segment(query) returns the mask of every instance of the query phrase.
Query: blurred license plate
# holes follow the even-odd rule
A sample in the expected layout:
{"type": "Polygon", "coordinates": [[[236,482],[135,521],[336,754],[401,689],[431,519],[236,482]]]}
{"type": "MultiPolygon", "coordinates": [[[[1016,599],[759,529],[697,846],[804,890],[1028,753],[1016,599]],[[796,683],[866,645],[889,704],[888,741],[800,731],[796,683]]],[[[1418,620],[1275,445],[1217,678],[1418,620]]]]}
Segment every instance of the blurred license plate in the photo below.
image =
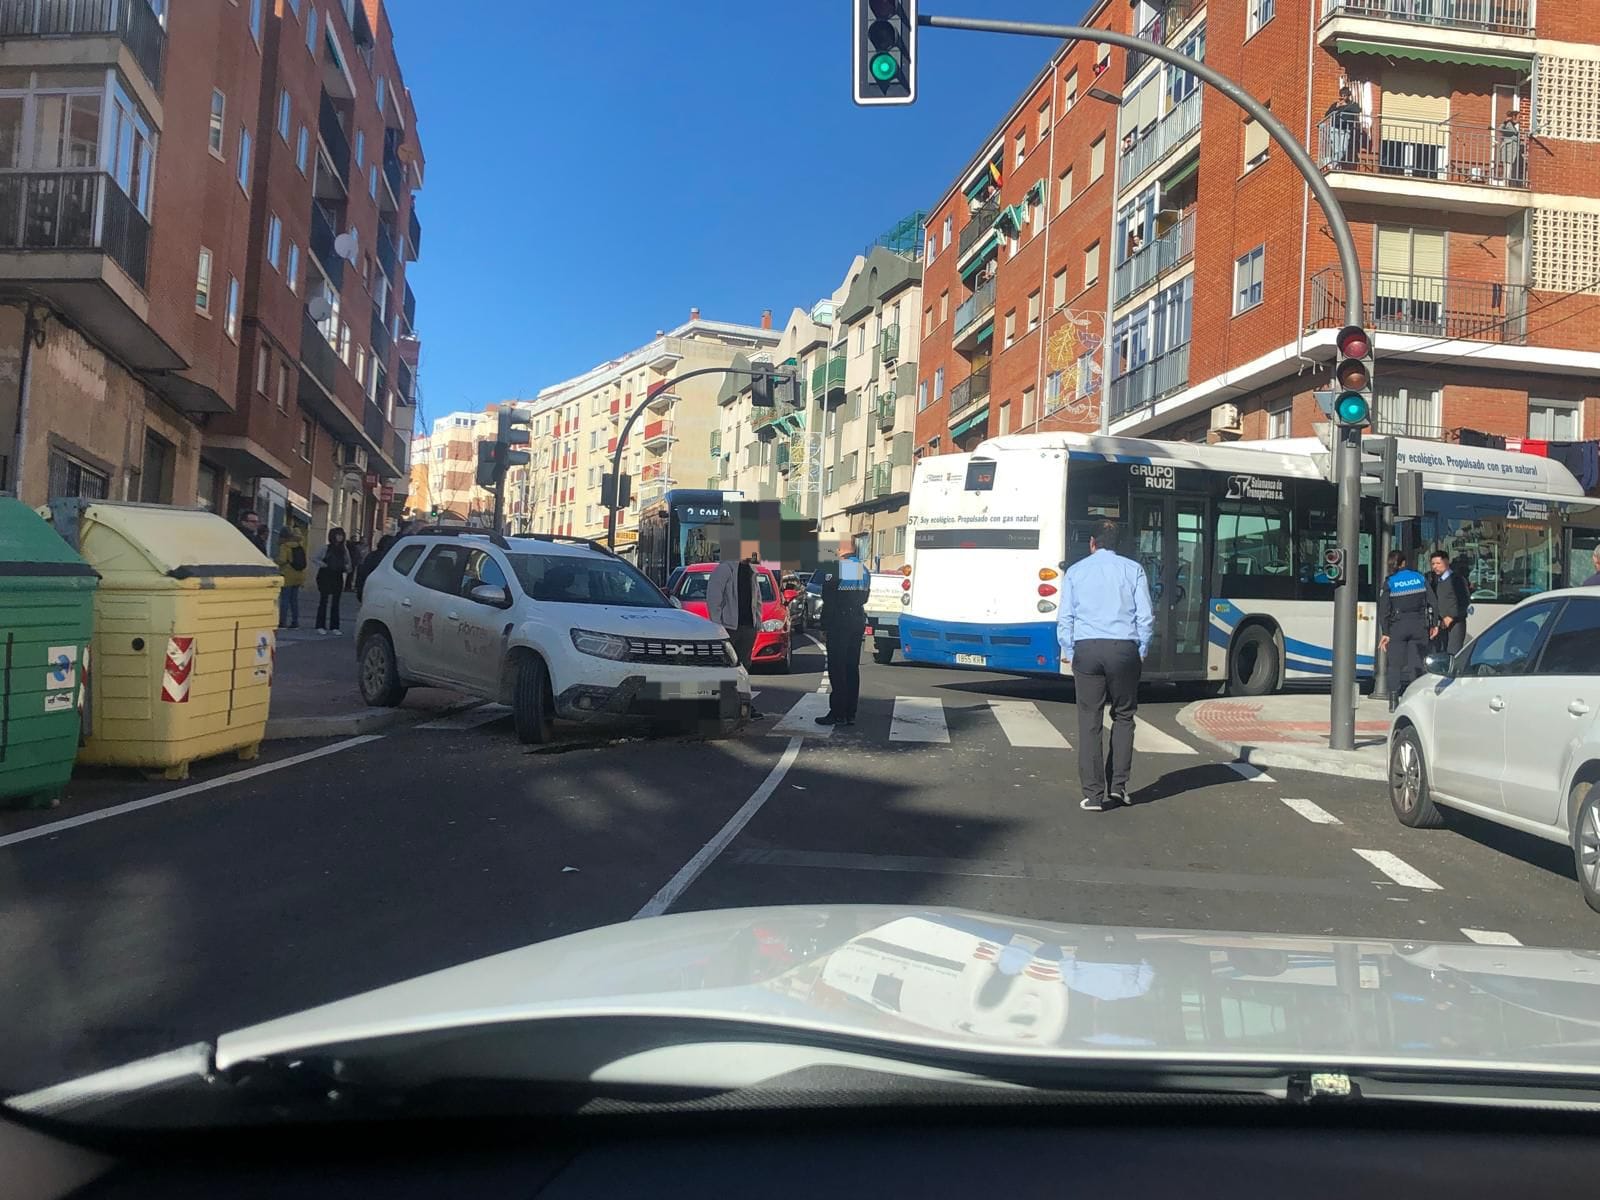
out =
{"type": "Polygon", "coordinates": [[[986,659],[985,655],[965,653],[957,653],[955,656],[955,662],[960,665],[974,665],[981,666],[986,665],[986,659]]]}

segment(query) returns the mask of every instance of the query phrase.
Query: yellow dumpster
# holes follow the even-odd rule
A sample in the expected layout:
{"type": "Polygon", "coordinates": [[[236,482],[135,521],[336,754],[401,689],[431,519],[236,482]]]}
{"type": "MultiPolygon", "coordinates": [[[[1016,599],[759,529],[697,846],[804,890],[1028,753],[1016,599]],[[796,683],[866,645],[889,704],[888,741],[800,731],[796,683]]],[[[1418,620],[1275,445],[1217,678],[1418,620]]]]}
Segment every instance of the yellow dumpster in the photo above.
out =
{"type": "Polygon", "coordinates": [[[52,502],[52,518],[59,532],[102,577],[95,599],[87,733],[78,762],[159,769],[172,779],[186,778],[191,760],[236,751],[242,760],[256,757],[269,712],[280,572],[236,527],[212,513],[157,505],[67,500],[52,502]]]}

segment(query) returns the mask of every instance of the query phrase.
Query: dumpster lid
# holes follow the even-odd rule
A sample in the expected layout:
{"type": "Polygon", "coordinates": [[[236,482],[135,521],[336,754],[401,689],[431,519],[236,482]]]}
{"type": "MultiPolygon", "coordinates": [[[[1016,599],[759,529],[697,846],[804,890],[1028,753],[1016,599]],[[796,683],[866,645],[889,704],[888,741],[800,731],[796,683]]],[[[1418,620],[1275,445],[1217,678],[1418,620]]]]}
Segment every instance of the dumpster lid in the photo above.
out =
{"type": "Polygon", "coordinates": [[[0,577],[82,576],[97,577],[97,573],[65,542],[37,512],[17,499],[0,496],[0,577]]]}
{"type": "MultiPolygon", "coordinates": [[[[232,523],[209,511],[150,504],[94,502],[85,506],[80,517],[79,541],[82,545],[89,525],[98,525],[118,535],[132,551],[158,573],[176,579],[231,576],[278,576],[279,568],[250,542],[232,523]]],[[[122,563],[113,564],[100,555],[96,556],[99,566],[126,569],[122,563]]]]}

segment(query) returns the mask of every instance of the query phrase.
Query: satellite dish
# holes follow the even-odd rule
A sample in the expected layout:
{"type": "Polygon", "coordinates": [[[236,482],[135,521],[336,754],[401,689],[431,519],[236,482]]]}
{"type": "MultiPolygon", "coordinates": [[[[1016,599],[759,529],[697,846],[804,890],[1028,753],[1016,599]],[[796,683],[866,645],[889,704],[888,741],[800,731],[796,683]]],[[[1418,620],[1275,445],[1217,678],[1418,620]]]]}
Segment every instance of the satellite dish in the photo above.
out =
{"type": "Polygon", "coordinates": [[[307,303],[307,312],[313,321],[319,323],[327,319],[332,313],[332,306],[329,300],[322,293],[311,297],[307,303]]]}
{"type": "Polygon", "coordinates": [[[359,250],[359,237],[357,228],[353,227],[347,232],[339,235],[335,238],[334,247],[336,254],[353,264],[357,261],[359,250]]]}

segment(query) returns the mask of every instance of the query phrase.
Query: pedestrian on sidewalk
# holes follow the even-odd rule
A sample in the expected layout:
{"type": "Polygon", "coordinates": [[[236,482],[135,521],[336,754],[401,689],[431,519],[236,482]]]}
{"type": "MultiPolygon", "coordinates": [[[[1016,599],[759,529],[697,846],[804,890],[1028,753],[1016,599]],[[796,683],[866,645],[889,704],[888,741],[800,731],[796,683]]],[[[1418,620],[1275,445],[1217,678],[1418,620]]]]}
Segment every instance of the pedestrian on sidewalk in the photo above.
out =
{"type": "Polygon", "coordinates": [[[338,635],[340,631],[340,609],[345,580],[348,573],[350,560],[345,531],[338,526],[329,530],[327,543],[318,556],[316,580],[319,593],[319,599],[316,625],[317,633],[338,635]]]}
{"type": "Polygon", "coordinates": [[[357,582],[363,562],[367,555],[367,549],[365,539],[358,537],[348,544],[349,564],[345,590],[353,592],[357,590],[357,582]]]}
{"type": "MultiPolygon", "coordinates": [[[[740,664],[748,673],[751,669],[754,641],[760,625],[760,593],[754,565],[759,556],[759,543],[752,541],[738,542],[730,534],[713,552],[718,561],[707,581],[707,616],[723,627],[732,642],[740,664]]],[[[757,719],[762,715],[752,707],[751,718],[757,719]]]]}
{"type": "Polygon", "coordinates": [[[1058,637],[1063,663],[1071,668],[1075,684],[1079,740],[1079,776],[1084,795],[1079,807],[1095,813],[1127,802],[1128,779],[1131,773],[1135,718],[1142,667],[1154,632],[1152,597],[1145,571],[1139,563],[1116,553],[1122,531],[1114,521],[1102,521],[1097,525],[1089,543],[1090,553],[1071,567],[1063,579],[1058,617],[1058,637]],[[1103,726],[1108,703],[1112,717],[1109,755],[1103,752],[1103,726]]]}
{"type": "Polygon", "coordinates": [[[364,557],[357,573],[355,592],[359,602],[363,597],[365,582],[386,557],[393,546],[399,539],[409,533],[413,525],[412,521],[402,520],[393,532],[384,534],[373,550],[364,557]]]}
{"type": "Polygon", "coordinates": [[[1428,584],[1422,575],[1409,567],[1406,552],[1394,549],[1388,556],[1388,575],[1376,601],[1381,647],[1387,654],[1386,678],[1390,713],[1395,711],[1405,690],[1423,671],[1423,661],[1430,647],[1432,631],[1436,628],[1428,584]]]}
{"type": "Polygon", "coordinates": [[[1592,564],[1595,568],[1595,572],[1585,580],[1582,586],[1589,587],[1593,587],[1600,586],[1600,545],[1593,550],[1591,558],[1592,564]]]}
{"type": "Polygon", "coordinates": [[[870,575],[858,558],[853,538],[847,533],[840,536],[837,569],[824,577],[821,587],[823,606],[822,615],[830,689],[829,712],[814,719],[818,725],[853,726],[857,715],[860,686],[860,664],[865,628],[864,606],[870,589],[870,575]]]}
{"type": "Polygon", "coordinates": [[[1471,603],[1469,590],[1463,575],[1453,570],[1447,555],[1442,549],[1436,549],[1430,556],[1430,569],[1428,584],[1431,606],[1436,623],[1432,633],[1432,646],[1435,652],[1453,654],[1461,649],[1466,639],[1468,611],[1471,603]]]}
{"type": "Polygon", "coordinates": [[[268,543],[268,531],[258,514],[252,510],[245,510],[239,515],[238,522],[239,529],[261,553],[266,554],[268,543]]]}
{"type": "Polygon", "coordinates": [[[306,549],[298,531],[291,526],[285,526],[280,532],[276,561],[283,579],[279,600],[279,629],[299,628],[299,592],[305,581],[308,565],[306,549]]]}

